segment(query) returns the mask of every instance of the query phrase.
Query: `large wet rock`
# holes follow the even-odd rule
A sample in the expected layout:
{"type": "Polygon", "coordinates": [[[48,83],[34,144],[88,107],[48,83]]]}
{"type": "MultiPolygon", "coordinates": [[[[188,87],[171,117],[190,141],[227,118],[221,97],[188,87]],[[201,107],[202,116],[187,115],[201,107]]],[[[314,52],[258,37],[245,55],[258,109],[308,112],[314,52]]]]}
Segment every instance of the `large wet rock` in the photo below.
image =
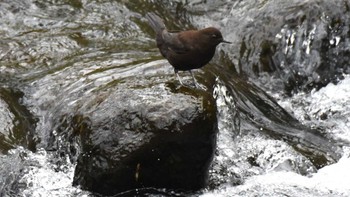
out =
{"type": "Polygon", "coordinates": [[[166,83],[166,79],[159,77],[145,77],[141,79],[133,78],[122,81],[112,88],[108,89],[111,93],[101,93],[89,102],[83,103],[81,109],[84,113],[74,117],[75,131],[79,133],[82,149],[77,164],[74,179],[74,185],[80,185],[85,189],[104,194],[113,194],[134,188],[151,187],[192,190],[205,186],[208,174],[208,168],[211,162],[216,140],[217,123],[214,102],[211,94],[207,92],[183,87],[177,90],[173,83],[166,83]]]}

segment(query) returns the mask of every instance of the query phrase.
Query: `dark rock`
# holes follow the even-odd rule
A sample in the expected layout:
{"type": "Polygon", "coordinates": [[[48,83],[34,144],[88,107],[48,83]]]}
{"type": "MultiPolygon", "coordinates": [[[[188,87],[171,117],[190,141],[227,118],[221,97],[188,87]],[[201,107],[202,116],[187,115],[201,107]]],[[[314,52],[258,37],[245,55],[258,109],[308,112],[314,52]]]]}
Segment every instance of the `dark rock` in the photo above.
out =
{"type": "Polygon", "coordinates": [[[32,151],[35,151],[36,141],[34,138],[34,132],[36,125],[36,120],[26,107],[22,105],[20,101],[23,95],[23,93],[19,91],[16,91],[10,88],[4,88],[0,87],[0,152],[6,152],[11,149],[17,146],[23,146],[27,148],[32,151]]]}
{"type": "Polygon", "coordinates": [[[74,118],[75,131],[80,134],[82,150],[77,163],[74,179],[74,185],[81,185],[85,189],[104,194],[113,194],[135,188],[150,187],[190,190],[198,189],[206,185],[209,165],[210,165],[215,147],[217,127],[215,104],[211,94],[207,92],[183,87],[177,90],[170,88],[171,84],[166,84],[164,80],[157,77],[150,77],[146,79],[130,79],[115,86],[112,93],[97,96],[94,102],[84,103],[81,109],[86,110],[84,114],[78,115],[74,118]]]}

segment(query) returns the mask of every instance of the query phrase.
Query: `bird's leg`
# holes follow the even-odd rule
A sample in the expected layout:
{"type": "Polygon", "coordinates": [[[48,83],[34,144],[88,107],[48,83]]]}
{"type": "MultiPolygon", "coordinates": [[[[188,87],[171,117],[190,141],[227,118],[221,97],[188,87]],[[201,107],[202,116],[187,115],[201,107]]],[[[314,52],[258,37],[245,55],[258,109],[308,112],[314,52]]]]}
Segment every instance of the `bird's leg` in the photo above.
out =
{"type": "Polygon", "coordinates": [[[192,77],[194,84],[196,88],[201,88],[201,87],[196,80],[191,70],[189,70],[190,73],[192,77]]]}
{"type": "Polygon", "coordinates": [[[174,69],[175,75],[176,73],[177,78],[182,86],[183,86],[182,80],[181,79],[179,75],[178,74],[178,70],[176,69],[174,69]]]}

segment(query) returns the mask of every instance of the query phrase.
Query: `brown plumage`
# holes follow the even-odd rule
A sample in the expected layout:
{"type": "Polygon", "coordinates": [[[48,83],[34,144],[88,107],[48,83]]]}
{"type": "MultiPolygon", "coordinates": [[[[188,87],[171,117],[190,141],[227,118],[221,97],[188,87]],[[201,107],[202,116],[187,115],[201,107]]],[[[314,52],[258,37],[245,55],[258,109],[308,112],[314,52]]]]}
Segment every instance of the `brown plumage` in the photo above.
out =
{"type": "Polygon", "coordinates": [[[214,27],[210,27],[200,30],[192,30],[176,32],[169,32],[166,28],[164,23],[160,17],[153,13],[147,13],[146,17],[149,23],[152,28],[156,33],[156,39],[157,45],[163,57],[165,57],[174,68],[175,73],[177,76],[181,84],[183,84],[178,74],[178,70],[185,71],[189,71],[191,74],[194,81],[195,86],[198,86],[196,81],[191,70],[203,67],[212,59],[215,53],[216,46],[222,43],[231,43],[224,40],[220,31],[214,27]]]}

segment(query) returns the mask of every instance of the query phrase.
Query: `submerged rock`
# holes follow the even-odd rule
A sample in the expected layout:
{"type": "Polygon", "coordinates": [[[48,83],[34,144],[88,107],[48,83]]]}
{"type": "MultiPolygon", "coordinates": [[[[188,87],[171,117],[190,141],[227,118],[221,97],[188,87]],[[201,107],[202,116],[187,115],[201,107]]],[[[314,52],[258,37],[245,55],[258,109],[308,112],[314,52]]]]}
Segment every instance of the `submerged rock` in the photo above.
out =
{"type": "Polygon", "coordinates": [[[20,100],[23,95],[23,92],[16,91],[10,88],[6,88],[0,87],[0,152],[6,153],[9,150],[17,146],[23,146],[33,151],[35,150],[36,141],[33,135],[34,127],[35,129],[36,120],[26,107],[21,104],[20,100]]]}
{"type": "Polygon", "coordinates": [[[166,84],[164,80],[158,77],[148,77],[140,80],[135,78],[120,82],[114,87],[108,89],[109,93],[104,96],[102,93],[84,104],[81,108],[85,113],[74,117],[75,125],[74,130],[80,134],[82,152],[78,158],[74,179],[74,185],[81,185],[85,189],[104,194],[113,194],[135,188],[154,187],[189,190],[198,189],[206,185],[209,167],[215,147],[217,127],[215,104],[211,94],[204,91],[181,87],[180,89],[171,88],[172,84],[166,84]]]}

